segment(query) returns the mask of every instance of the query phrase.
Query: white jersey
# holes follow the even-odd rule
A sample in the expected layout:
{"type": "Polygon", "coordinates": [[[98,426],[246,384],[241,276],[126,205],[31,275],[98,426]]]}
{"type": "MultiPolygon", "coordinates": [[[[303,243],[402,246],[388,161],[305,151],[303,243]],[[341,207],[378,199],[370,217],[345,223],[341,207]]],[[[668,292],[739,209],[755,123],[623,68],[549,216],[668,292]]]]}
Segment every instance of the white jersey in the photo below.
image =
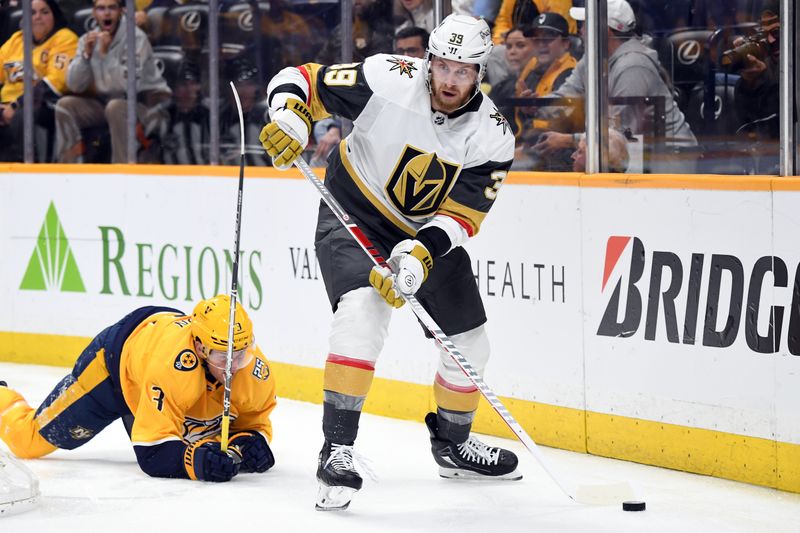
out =
{"type": "Polygon", "coordinates": [[[400,56],[380,54],[367,58],[364,63],[326,66],[311,64],[283,69],[270,83],[268,89],[271,110],[282,107],[287,97],[299,98],[307,102],[315,121],[334,113],[354,120],[353,129],[329,159],[326,185],[347,211],[368,226],[389,231],[398,238],[413,236],[424,226],[434,224],[444,228],[454,247],[478,232],[483,219],[491,207],[513,159],[514,137],[508,124],[489,98],[479,93],[464,107],[449,115],[433,111],[422,60],[400,56]]]}

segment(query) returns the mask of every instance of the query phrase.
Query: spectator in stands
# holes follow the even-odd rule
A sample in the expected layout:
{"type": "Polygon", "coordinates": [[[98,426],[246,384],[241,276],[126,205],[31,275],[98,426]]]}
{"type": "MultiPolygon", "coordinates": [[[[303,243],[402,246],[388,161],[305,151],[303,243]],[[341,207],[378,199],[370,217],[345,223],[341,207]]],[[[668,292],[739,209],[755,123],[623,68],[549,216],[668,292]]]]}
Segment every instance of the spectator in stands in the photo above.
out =
{"type": "MultiPolygon", "coordinates": [[[[354,47],[352,61],[361,63],[366,57],[379,53],[390,53],[392,49],[392,37],[394,33],[394,28],[388,15],[375,0],[353,0],[353,24],[352,35],[354,47]]],[[[342,33],[340,23],[332,31],[328,41],[324,45],[317,58],[317,62],[323,64],[334,64],[342,62],[341,51],[342,33]]]]}
{"type": "MultiPolygon", "coordinates": [[[[83,162],[82,129],[109,124],[112,163],[127,163],[127,134],[126,25],[119,0],[94,0],[93,13],[99,28],[85,34],[79,39],[77,54],[68,69],[67,82],[69,89],[77,94],[61,98],[56,105],[56,148],[59,161],[65,163],[83,162]]],[[[161,122],[167,120],[166,110],[171,92],[155,62],[151,46],[144,32],[136,27],[135,40],[136,44],[137,112],[137,144],[146,150],[153,145],[148,136],[159,131],[161,122]]]]}
{"type": "MultiPolygon", "coordinates": [[[[49,150],[53,143],[54,121],[54,104],[66,89],[66,77],[67,67],[76,50],[78,39],[77,35],[68,28],[66,20],[56,0],[33,0],[31,4],[32,15],[31,24],[33,43],[33,98],[34,120],[36,127],[36,161],[50,162],[49,150]]],[[[0,85],[0,161],[23,161],[23,116],[22,109],[24,88],[23,83],[23,31],[17,30],[0,48],[0,85]]]]}
{"type": "Polygon", "coordinates": [[[493,32],[493,40],[496,45],[502,44],[506,33],[513,27],[523,24],[532,24],[541,13],[558,13],[567,21],[570,34],[575,34],[577,30],[576,22],[570,15],[570,9],[572,5],[572,0],[503,0],[495,21],[493,32]]]}
{"type": "MultiPolygon", "coordinates": [[[[561,87],[575,68],[577,61],[570,53],[570,45],[567,19],[556,13],[543,13],[532,23],[531,34],[535,54],[522,69],[516,89],[517,96],[521,98],[544,97],[561,87]]],[[[529,147],[534,144],[541,133],[550,129],[549,121],[536,117],[535,108],[516,108],[514,120],[520,142],[515,157],[518,165],[529,158],[529,147]]],[[[553,154],[532,167],[537,170],[567,170],[571,165],[570,157],[573,150],[567,149],[553,154]]]]}
{"type": "Polygon", "coordinates": [[[169,122],[163,124],[159,136],[163,164],[200,165],[209,163],[209,109],[202,103],[201,82],[201,71],[198,65],[188,60],[184,60],[179,67],[177,78],[173,91],[173,100],[168,109],[169,122]]]}
{"type": "MultiPolygon", "coordinates": [[[[248,58],[242,57],[230,62],[228,76],[234,83],[240,98],[244,120],[245,138],[245,157],[247,166],[270,166],[270,160],[263,149],[259,137],[260,131],[267,118],[268,109],[265,98],[264,88],[259,82],[258,70],[248,58]]],[[[232,92],[228,89],[222,93],[226,98],[226,102],[220,113],[221,159],[221,165],[238,165],[240,161],[241,137],[239,118],[232,92]]]]}
{"type": "MultiPolygon", "coordinates": [[[[654,149],[666,152],[664,158],[656,158],[665,163],[663,167],[652,167],[650,171],[680,172],[689,173],[694,172],[697,141],[684,116],[675,103],[669,78],[659,62],[655,51],[645,46],[635,32],[636,19],[630,6],[626,0],[608,0],[607,6],[608,24],[608,97],[633,97],[642,99],[641,104],[610,105],[609,110],[609,126],[621,131],[629,130],[633,134],[655,131],[655,120],[664,121],[665,137],[654,149]],[[664,117],[655,117],[653,105],[644,105],[644,97],[658,97],[664,100],[664,117]],[[676,152],[686,152],[685,157],[672,158],[676,152]]],[[[540,158],[549,157],[558,150],[577,148],[577,140],[573,134],[576,129],[564,133],[563,128],[576,127],[574,119],[571,126],[560,126],[561,132],[551,131],[542,134],[533,149],[540,158]]],[[[583,97],[586,92],[586,57],[577,63],[572,73],[560,88],[548,95],[554,97],[583,97]]],[[[551,119],[561,111],[551,108],[541,108],[537,113],[551,119]]],[[[576,20],[585,20],[585,8],[572,8],[571,13],[576,20]]]]}
{"type": "MultiPolygon", "coordinates": [[[[625,173],[629,165],[629,153],[627,147],[627,141],[621,133],[611,128],[608,133],[609,137],[608,162],[607,171],[611,173],[625,173]]],[[[575,172],[586,172],[586,144],[585,135],[579,134],[579,141],[577,149],[570,155],[573,161],[572,170],[575,172]]]]}
{"type": "Polygon", "coordinates": [[[410,26],[399,30],[395,33],[393,52],[395,54],[418,58],[423,58],[427,47],[429,36],[429,32],[423,28],[414,26],[410,26]]]}
{"type": "Polygon", "coordinates": [[[394,0],[395,25],[397,31],[410,27],[419,27],[424,29],[429,32],[435,27],[433,7],[432,0],[394,0]]]}
{"type": "Polygon", "coordinates": [[[535,55],[533,36],[533,29],[529,26],[516,26],[506,34],[505,43],[505,57],[508,68],[505,78],[490,85],[489,94],[501,113],[507,120],[516,135],[518,129],[517,125],[513,119],[515,112],[515,107],[507,101],[518,96],[517,89],[522,70],[535,55]]]}
{"type": "MultiPolygon", "coordinates": [[[[779,172],[779,164],[777,143],[779,139],[779,121],[780,91],[779,87],[780,33],[779,4],[778,0],[767,0],[762,9],[759,29],[766,41],[766,46],[762,46],[763,56],[758,57],[752,53],[748,53],[737,70],[741,77],[736,83],[734,91],[735,108],[741,125],[738,133],[745,136],[749,142],[750,151],[756,156],[756,162],[752,172],[767,174],[775,174],[779,172]],[[764,144],[773,144],[770,150],[764,144]]],[[[741,38],[734,42],[734,47],[741,47],[745,42],[741,38]]]]}

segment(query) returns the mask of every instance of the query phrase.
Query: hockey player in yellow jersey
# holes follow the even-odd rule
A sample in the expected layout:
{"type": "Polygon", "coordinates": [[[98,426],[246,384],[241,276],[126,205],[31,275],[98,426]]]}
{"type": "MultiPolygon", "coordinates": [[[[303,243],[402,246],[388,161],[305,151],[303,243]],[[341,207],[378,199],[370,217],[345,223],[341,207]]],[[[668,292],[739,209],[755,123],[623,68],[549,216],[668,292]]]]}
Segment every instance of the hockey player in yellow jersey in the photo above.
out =
{"type": "Polygon", "coordinates": [[[59,449],[74,449],[86,443],[115,419],[121,418],[132,442],[138,463],[144,472],[154,477],[185,478],[210,481],[228,481],[240,472],[265,472],[275,463],[269,444],[272,437],[270,414],[276,405],[274,381],[267,360],[254,341],[252,321],[237,301],[234,326],[229,452],[221,452],[220,439],[224,371],[227,353],[230,300],[226,294],[198,302],[191,316],[169,307],[144,307],[135,310],[97,335],[79,357],[71,373],[64,378],[35,411],[20,394],[0,382],[0,437],[16,456],[24,458],[40,457],[59,449]]]}
{"type": "MultiPolygon", "coordinates": [[[[54,106],[56,101],[66,90],[66,78],[67,68],[77,49],[78,36],[67,27],[67,22],[56,0],[31,0],[31,25],[33,40],[33,76],[34,116],[36,124],[52,133],[54,129],[54,106]]],[[[0,86],[0,161],[22,161],[22,108],[24,55],[23,50],[23,34],[19,29],[0,48],[0,86]]],[[[37,146],[38,154],[46,154],[48,146],[37,146]]]]}
{"type": "MultiPolygon", "coordinates": [[[[461,245],[477,233],[493,204],[513,159],[514,137],[504,117],[479,89],[492,46],[490,30],[484,20],[451,14],[431,33],[425,59],[383,54],[370,56],[362,63],[331,65],[307,64],[282,70],[268,83],[270,122],[263,128],[260,140],[278,168],[286,168],[304,151],[312,122],[336,113],[354,121],[352,131],[329,156],[325,186],[393,268],[395,274],[406,283],[396,285],[393,273],[375,266],[323,202],[320,206],[315,239],[316,254],[334,314],[324,375],[323,431],[325,439],[318,461],[318,510],[344,510],[362,484],[353,447],[357,435],[360,413],[374,375],[375,365],[388,331],[392,310],[404,304],[403,295],[413,294],[481,374],[489,357],[489,344],[484,325],[486,317],[467,253],[461,245]]],[[[469,434],[480,392],[442,349],[433,385],[437,411],[426,416],[433,455],[443,478],[520,479],[514,453],[484,444],[469,434]]]]}

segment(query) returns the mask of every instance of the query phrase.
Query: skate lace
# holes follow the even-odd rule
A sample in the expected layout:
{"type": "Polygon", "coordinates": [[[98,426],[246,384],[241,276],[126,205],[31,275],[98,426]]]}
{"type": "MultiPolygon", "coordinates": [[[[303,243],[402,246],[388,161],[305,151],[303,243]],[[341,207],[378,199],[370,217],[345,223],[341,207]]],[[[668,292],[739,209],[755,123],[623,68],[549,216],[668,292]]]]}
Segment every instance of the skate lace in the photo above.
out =
{"type": "Polygon", "coordinates": [[[324,466],[332,465],[334,469],[343,470],[354,471],[367,476],[374,481],[377,481],[377,477],[374,472],[371,461],[364,456],[355,451],[351,445],[347,445],[331,443],[331,453],[324,466]]]}
{"type": "Polygon", "coordinates": [[[498,463],[500,453],[500,449],[488,446],[474,437],[470,436],[467,441],[458,445],[457,447],[462,457],[469,461],[481,464],[493,465],[498,463]]]}

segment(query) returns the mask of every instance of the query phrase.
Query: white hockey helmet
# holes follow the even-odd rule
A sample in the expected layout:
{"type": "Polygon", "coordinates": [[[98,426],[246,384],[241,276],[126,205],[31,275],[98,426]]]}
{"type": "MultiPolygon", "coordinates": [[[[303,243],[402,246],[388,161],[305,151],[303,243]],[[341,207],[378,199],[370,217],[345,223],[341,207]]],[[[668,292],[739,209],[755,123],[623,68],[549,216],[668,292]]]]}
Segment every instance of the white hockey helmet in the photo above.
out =
{"type": "Polygon", "coordinates": [[[470,16],[452,14],[447,17],[431,32],[425,56],[425,67],[428,77],[430,90],[430,64],[431,56],[435,56],[445,59],[479,65],[479,70],[475,90],[476,94],[480,89],[480,84],[486,72],[486,68],[493,45],[490,28],[484,20],[470,16]]]}

